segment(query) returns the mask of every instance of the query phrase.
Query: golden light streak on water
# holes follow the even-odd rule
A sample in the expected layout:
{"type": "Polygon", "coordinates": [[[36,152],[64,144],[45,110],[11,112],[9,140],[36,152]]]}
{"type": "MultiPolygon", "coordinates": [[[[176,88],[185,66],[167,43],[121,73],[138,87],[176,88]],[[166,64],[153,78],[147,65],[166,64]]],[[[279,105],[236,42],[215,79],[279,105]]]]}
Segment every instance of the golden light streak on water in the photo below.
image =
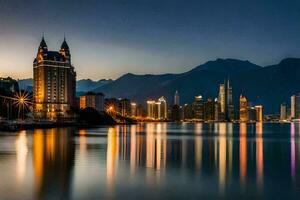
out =
{"type": "Polygon", "coordinates": [[[116,171],[118,163],[118,138],[117,133],[115,128],[109,128],[108,132],[107,141],[107,183],[108,191],[112,194],[115,184],[116,171]]]}
{"type": "Polygon", "coordinates": [[[132,176],[131,177],[135,174],[135,171],[137,163],[137,148],[136,148],[137,146],[136,131],[137,130],[136,125],[132,125],[130,129],[131,129],[130,134],[130,172],[132,176]]]}
{"type": "Polygon", "coordinates": [[[154,166],[154,134],[154,125],[152,122],[151,124],[147,124],[146,131],[146,167],[151,168],[155,167],[154,166]]]}
{"type": "Polygon", "coordinates": [[[44,142],[43,144],[44,138],[44,133],[42,129],[35,129],[33,135],[33,161],[34,169],[35,185],[36,191],[40,191],[42,186],[43,178],[44,160],[44,142]]]}
{"type": "Polygon", "coordinates": [[[24,181],[24,177],[26,172],[27,157],[28,151],[27,140],[26,131],[21,131],[19,134],[17,139],[15,143],[16,153],[17,165],[16,163],[17,174],[17,178],[19,183],[21,183],[24,181]]]}
{"type": "Polygon", "coordinates": [[[220,135],[219,144],[219,184],[220,192],[224,192],[225,191],[226,175],[226,161],[227,157],[226,152],[227,154],[226,141],[226,137],[224,135],[220,135]]]}
{"type": "Polygon", "coordinates": [[[240,168],[240,181],[242,186],[244,186],[246,180],[247,172],[247,140],[246,136],[247,132],[247,124],[245,123],[240,123],[240,127],[239,150],[239,156],[240,162],[239,160],[240,168]]]}
{"type": "Polygon", "coordinates": [[[82,129],[80,130],[79,131],[79,146],[80,156],[81,154],[83,159],[85,154],[86,154],[87,148],[86,134],[86,130],[82,129]]]}
{"type": "Polygon", "coordinates": [[[263,138],[259,137],[260,138],[256,138],[256,170],[257,180],[257,184],[260,189],[262,189],[263,183],[263,176],[264,164],[263,147],[263,138]]]}
{"type": "Polygon", "coordinates": [[[46,132],[46,147],[47,159],[52,160],[54,160],[55,152],[55,147],[56,143],[55,138],[55,130],[57,129],[48,129],[46,132]]]}

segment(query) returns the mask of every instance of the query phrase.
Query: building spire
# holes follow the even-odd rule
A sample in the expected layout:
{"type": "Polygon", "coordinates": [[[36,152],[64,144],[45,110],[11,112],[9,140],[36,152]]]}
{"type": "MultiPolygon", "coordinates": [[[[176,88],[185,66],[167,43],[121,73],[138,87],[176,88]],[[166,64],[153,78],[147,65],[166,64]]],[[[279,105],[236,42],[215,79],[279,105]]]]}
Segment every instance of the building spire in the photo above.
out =
{"type": "Polygon", "coordinates": [[[42,39],[40,43],[39,48],[42,49],[47,50],[47,45],[44,38],[44,31],[42,34],[42,39]]]}
{"type": "Polygon", "coordinates": [[[62,45],[61,44],[61,49],[68,50],[69,50],[69,47],[66,41],[65,32],[64,34],[64,39],[62,45]]]}
{"type": "Polygon", "coordinates": [[[178,90],[176,90],[174,97],[174,105],[180,105],[180,98],[178,90]]]}

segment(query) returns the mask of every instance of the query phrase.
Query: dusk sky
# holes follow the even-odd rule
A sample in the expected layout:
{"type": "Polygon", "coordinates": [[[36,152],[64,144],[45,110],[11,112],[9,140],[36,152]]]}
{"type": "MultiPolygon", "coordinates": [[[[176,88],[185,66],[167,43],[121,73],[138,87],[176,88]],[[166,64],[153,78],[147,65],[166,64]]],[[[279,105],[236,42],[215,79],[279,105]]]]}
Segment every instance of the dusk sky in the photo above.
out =
{"type": "Polygon", "coordinates": [[[213,60],[217,58],[236,58],[253,62],[260,65],[274,64],[286,57],[300,57],[300,0],[284,0],[199,0],[182,1],[170,0],[109,0],[105,1],[97,0],[41,0],[37,1],[29,0],[0,0],[0,76],[11,76],[15,78],[25,78],[32,77],[32,63],[43,33],[50,50],[58,50],[63,40],[64,32],[71,50],[72,60],[78,75],[78,79],[89,78],[96,80],[104,78],[116,79],[123,74],[129,72],[137,74],[151,73],[155,74],[166,73],[178,73],[186,71],[209,60],[213,60]]]}

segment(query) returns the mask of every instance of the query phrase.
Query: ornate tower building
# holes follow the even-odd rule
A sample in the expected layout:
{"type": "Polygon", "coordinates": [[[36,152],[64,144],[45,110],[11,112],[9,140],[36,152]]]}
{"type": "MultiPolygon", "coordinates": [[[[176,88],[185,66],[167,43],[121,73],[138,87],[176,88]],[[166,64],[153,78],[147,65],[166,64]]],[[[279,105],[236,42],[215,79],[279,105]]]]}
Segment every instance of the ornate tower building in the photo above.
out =
{"type": "Polygon", "coordinates": [[[51,119],[55,119],[59,117],[68,117],[68,112],[72,106],[75,106],[76,78],[76,73],[71,63],[71,56],[69,47],[65,39],[64,40],[59,51],[49,51],[46,43],[43,36],[38,49],[37,57],[34,59],[33,66],[33,87],[34,109],[34,116],[37,118],[51,119]]]}

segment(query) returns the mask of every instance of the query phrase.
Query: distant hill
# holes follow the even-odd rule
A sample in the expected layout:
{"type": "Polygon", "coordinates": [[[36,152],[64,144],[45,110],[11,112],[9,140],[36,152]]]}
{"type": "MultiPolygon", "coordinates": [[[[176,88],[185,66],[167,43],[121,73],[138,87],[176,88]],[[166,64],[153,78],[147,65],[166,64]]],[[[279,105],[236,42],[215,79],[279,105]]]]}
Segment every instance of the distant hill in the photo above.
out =
{"type": "Polygon", "coordinates": [[[167,97],[169,103],[173,103],[173,96],[175,91],[178,90],[180,94],[180,101],[183,103],[191,103],[196,95],[202,94],[204,98],[211,97],[218,97],[218,92],[219,84],[223,82],[228,77],[230,78],[233,88],[234,101],[237,109],[239,95],[242,93],[254,104],[261,103],[264,105],[264,112],[267,113],[279,112],[280,103],[285,102],[289,103],[290,95],[300,92],[300,59],[294,58],[288,58],[283,60],[279,63],[271,66],[262,67],[247,61],[232,59],[218,59],[214,61],[210,61],[187,72],[180,74],[146,75],[142,75],[126,74],[108,84],[99,87],[94,90],[96,92],[102,92],[108,97],[121,97],[128,98],[145,104],[146,99],[152,98],[155,99],[161,96],[167,97]]]}
{"type": "Polygon", "coordinates": [[[33,80],[32,78],[27,78],[29,79],[19,79],[18,81],[19,87],[21,90],[25,90],[31,92],[32,92],[33,80]]]}
{"type": "Polygon", "coordinates": [[[84,92],[91,91],[95,89],[103,86],[107,84],[112,82],[112,80],[110,79],[106,80],[108,79],[103,79],[96,81],[94,81],[90,79],[81,79],[83,80],[79,80],[77,81],[76,90],[78,92],[84,92]]]}
{"type": "MultiPolygon", "coordinates": [[[[79,93],[84,93],[88,91],[91,91],[106,84],[110,83],[113,81],[110,79],[103,79],[96,81],[95,81],[88,79],[81,79],[83,80],[78,80],[76,86],[76,91],[79,93]]],[[[27,79],[22,79],[18,80],[18,82],[20,89],[30,91],[31,93],[32,89],[33,81],[32,77],[27,79]]]]}

